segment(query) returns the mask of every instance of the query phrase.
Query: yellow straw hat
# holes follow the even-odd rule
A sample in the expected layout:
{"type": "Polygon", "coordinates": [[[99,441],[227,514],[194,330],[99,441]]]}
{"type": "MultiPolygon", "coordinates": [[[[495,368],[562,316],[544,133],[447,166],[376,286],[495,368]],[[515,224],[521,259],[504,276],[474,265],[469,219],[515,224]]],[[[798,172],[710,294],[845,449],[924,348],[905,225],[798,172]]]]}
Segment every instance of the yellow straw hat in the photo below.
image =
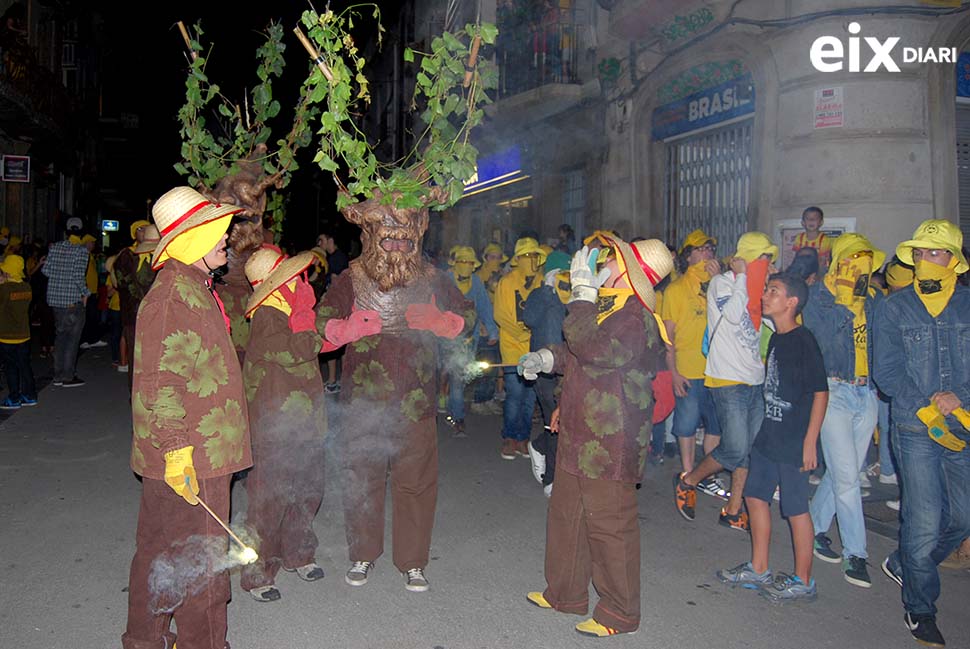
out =
{"type": "Polygon", "coordinates": [[[269,244],[264,245],[251,255],[245,266],[245,274],[254,290],[247,303],[245,314],[246,318],[276,290],[289,282],[306,270],[313,263],[314,253],[310,251],[302,252],[293,257],[288,257],[276,246],[269,244]]]}
{"type": "Polygon", "coordinates": [[[654,287],[673,270],[674,265],[671,254],[665,243],[657,239],[637,241],[631,245],[620,239],[607,236],[605,241],[617,252],[626,268],[631,286],[641,303],[653,312],[656,306],[656,298],[654,287]]]}
{"type": "Polygon", "coordinates": [[[158,244],[160,239],[159,229],[154,225],[149,224],[145,228],[143,241],[136,244],[133,252],[137,254],[146,253],[154,251],[158,244]]]}
{"type": "Polygon", "coordinates": [[[221,220],[225,220],[225,227],[220,230],[214,226],[195,233],[205,238],[200,248],[205,247],[211,238],[211,246],[204,251],[203,255],[213,248],[228,228],[230,219],[232,215],[242,212],[244,208],[233,205],[213,203],[191,187],[181,186],[168,191],[159,198],[152,210],[153,218],[161,236],[153,256],[152,265],[155,270],[161,267],[170,256],[167,251],[168,246],[177,238],[189,233],[195,228],[221,220]]]}
{"type": "Polygon", "coordinates": [[[901,243],[897,246],[896,255],[902,262],[908,265],[913,265],[912,248],[935,249],[949,250],[958,261],[954,271],[959,275],[970,270],[970,266],[962,251],[963,236],[961,231],[957,225],[949,221],[937,219],[930,219],[921,223],[914,233],[912,239],[901,243]]]}

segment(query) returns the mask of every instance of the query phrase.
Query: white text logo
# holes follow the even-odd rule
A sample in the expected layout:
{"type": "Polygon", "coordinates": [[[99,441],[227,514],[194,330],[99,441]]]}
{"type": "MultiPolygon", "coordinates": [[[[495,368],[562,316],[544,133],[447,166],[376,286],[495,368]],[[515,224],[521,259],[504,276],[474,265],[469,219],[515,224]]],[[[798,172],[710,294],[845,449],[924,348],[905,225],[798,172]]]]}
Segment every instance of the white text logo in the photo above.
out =
{"type": "MultiPolygon", "coordinates": [[[[810,50],[810,59],[814,68],[821,72],[837,72],[846,69],[850,72],[875,72],[883,69],[889,72],[899,72],[900,68],[891,54],[901,39],[894,36],[881,41],[874,37],[855,37],[862,31],[858,22],[852,22],[846,28],[851,35],[848,40],[848,65],[845,67],[846,49],[839,38],[832,36],[823,36],[815,39],[810,50]],[[862,40],[867,45],[869,58],[866,64],[862,69],[861,44],[862,40]]],[[[902,47],[902,63],[957,63],[957,48],[924,48],[902,47]]]]}

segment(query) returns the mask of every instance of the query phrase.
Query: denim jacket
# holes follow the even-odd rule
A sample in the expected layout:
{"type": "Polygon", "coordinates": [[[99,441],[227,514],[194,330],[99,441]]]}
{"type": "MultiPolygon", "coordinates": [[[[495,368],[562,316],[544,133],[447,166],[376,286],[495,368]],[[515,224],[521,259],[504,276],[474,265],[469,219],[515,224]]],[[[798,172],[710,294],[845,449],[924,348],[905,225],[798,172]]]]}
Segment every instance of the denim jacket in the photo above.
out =
{"type": "MultiPolygon", "coordinates": [[[[473,302],[477,318],[473,329],[469,334],[472,338],[476,347],[483,326],[488,339],[497,340],[499,335],[498,328],[494,320],[492,304],[483,283],[476,274],[472,274],[471,278],[472,286],[465,298],[473,302]]],[[[448,276],[455,282],[454,271],[449,271],[448,276]]]]}
{"type": "MultiPolygon", "coordinates": [[[[930,315],[911,286],[903,289],[885,299],[876,315],[875,360],[875,379],[881,391],[892,398],[892,415],[894,424],[919,429],[926,429],[916,416],[916,410],[929,404],[930,397],[937,392],[953,391],[965,407],[970,406],[970,289],[958,285],[946,308],[935,318],[930,315]]],[[[959,423],[951,415],[946,421],[953,432],[961,429],[959,423]]]]}
{"type": "MultiPolygon", "coordinates": [[[[823,357],[827,377],[851,382],[856,379],[855,368],[855,347],[853,327],[854,315],[846,306],[835,304],[835,297],[821,280],[809,287],[809,297],[802,313],[803,323],[812,333],[817,341],[823,357]]],[[[871,289],[865,301],[864,309],[868,326],[867,343],[868,364],[871,376],[873,365],[874,318],[877,305],[882,301],[883,297],[879,291],[871,289]]]]}

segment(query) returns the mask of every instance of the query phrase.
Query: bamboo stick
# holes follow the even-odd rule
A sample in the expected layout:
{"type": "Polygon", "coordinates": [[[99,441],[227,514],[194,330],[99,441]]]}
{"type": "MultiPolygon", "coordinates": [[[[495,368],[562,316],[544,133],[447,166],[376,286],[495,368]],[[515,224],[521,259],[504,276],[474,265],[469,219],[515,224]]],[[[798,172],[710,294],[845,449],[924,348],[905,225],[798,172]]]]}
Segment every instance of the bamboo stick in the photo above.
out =
{"type": "Polygon", "coordinates": [[[466,66],[464,79],[463,82],[463,87],[469,87],[472,79],[474,68],[476,64],[481,41],[481,36],[476,36],[473,41],[468,62],[466,66]]]}
{"type": "Polygon", "coordinates": [[[295,27],[293,31],[312,59],[318,66],[321,71],[328,81],[333,82],[333,73],[315,47],[303,32],[300,27],[295,27]]]}
{"type": "Polygon", "coordinates": [[[192,61],[195,61],[197,58],[197,54],[192,47],[190,38],[186,28],[182,21],[178,21],[177,24],[183,38],[192,61]]]}

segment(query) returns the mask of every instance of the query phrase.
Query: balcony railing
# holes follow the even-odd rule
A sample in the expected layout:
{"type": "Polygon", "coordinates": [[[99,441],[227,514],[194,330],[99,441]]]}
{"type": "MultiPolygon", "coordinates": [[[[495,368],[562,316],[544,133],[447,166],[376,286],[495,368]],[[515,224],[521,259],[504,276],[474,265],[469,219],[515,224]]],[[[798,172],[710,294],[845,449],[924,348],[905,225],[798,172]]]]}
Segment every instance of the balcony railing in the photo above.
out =
{"type": "Polygon", "coordinates": [[[499,25],[499,38],[496,48],[497,59],[500,74],[499,97],[511,96],[549,84],[571,84],[580,82],[578,65],[579,40],[583,27],[574,22],[539,21],[528,25],[499,25]]]}
{"type": "Polygon", "coordinates": [[[60,80],[53,72],[38,64],[30,48],[19,39],[4,39],[0,44],[0,81],[4,82],[4,99],[20,104],[27,112],[26,119],[35,119],[39,116],[49,118],[61,129],[65,126],[70,105],[70,99],[60,80]]]}

